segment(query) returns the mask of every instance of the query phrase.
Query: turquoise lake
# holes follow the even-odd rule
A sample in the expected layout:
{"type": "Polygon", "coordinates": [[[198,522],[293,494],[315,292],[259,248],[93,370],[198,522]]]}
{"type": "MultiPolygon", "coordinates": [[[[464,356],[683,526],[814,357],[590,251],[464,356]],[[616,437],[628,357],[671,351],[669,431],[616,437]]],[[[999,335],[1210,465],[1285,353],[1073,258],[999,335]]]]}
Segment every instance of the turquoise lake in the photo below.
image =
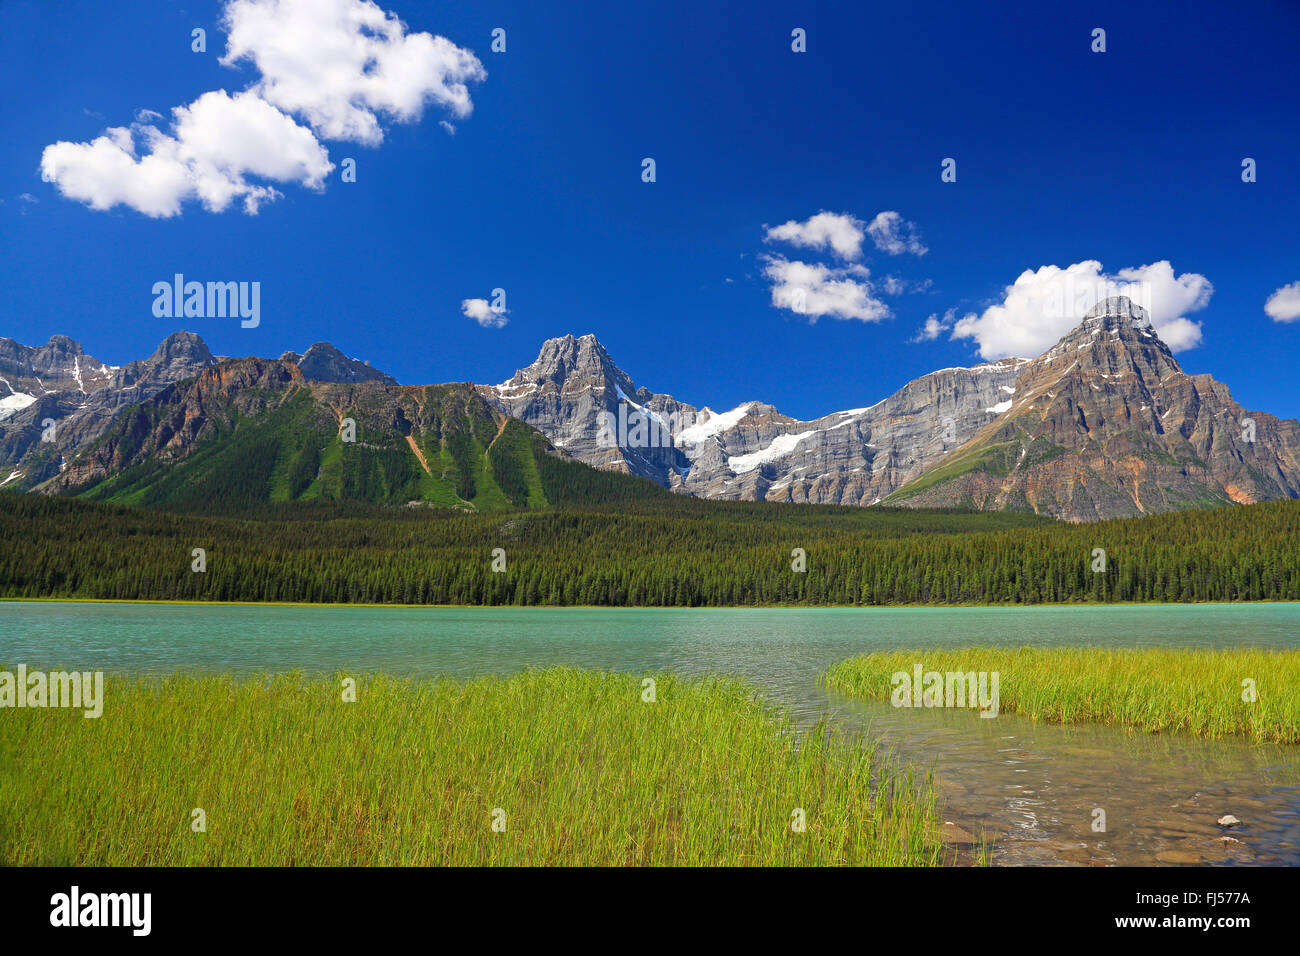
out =
{"type": "Polygon", "coordinates": [[[504,674],[528,667],[563,665],[636,672],[723,673],[746,677],[770,700],[790,709],[804,724],[825,715],[851,730],[868,730],[906,758],[935,773],[953,824],[972,833],[982,829],[994,841],[994,861],[1007,864],[1300,864],[1300,748],[1140,734],[1113,727],[1044,725],[1008,713],[987,721],[965,712],[893,709],[886,703],[852,701],[819,687],[818,676],[833,662],[870,650],[1023,645],[1300,648],[1300,604],[870,609],[589,609],[301,607],[0,602],[0,666],[157,674],[175,671],[380,671],[417,677],[504,674]],[[1245,823],[1226,840],[1215,819],[1231,812],[1245,823]],[[1097,808],[1105,811],[1106,832],[1093,831],[1097,808]]]}

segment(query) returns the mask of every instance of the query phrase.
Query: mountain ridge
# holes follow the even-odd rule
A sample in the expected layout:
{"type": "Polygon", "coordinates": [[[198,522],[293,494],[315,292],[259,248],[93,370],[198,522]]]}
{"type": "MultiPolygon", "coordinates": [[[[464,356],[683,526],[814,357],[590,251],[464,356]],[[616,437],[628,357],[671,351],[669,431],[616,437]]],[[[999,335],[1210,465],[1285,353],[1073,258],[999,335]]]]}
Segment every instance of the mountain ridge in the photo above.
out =
{"type": "Polygon", "coordinates": [[[481,393],[506,413],[532,424],[580,460],[649,478],[676,491],[708,498],[839,504],[1029,510],[1077,521],[1300,496],[1300,423],[1246,410],[1210,375],[1184,373],[1140,306],[1120,295],[1098,302],[1053,348],[1033,359],[1007,358],[966,368],[946,368],[919,377],[873,405],[801,422],[758,400],[720,414],[635,385],[592,336],[547,339],[536,361],[499,386],[478,386],[481,393]],[[1003,430],[1043,402],[1057,399],[1051,387],[1078,367],[1068,408],[1058,408],[1022,436],[1010,465],[998,458],[1012,440],[1003,430]],[[1082,418],[1082,436],[1068,424],[1085,407],[1092,407],[1094,422],[1082,418]],[[1182,440],[1168,437],[1163,422],[1176,413],[1182,440]],[[1112,401],[1103,409],[1090,395],[1104,392],[1112,401]],[[999,484],[995,479],[1014,470],[1015,479],[999,484]],[[1082,367],[1077,354],[1085,349],[1089,365],[1082,367]],[[1242,433],[1233,440],[1229,419],[1242,433]]]}
{"type": "Polygon", "coordinates": [[[1300,423],[1245,409],[1209,374],[1188,375],[1152,328],[1144,310],[1121,295],[1095,305],[1078,325],[1023,371],[1010,407],[957,450],[943,471],[922,475],[887,499],[888,503],[922,507],[968,505],[983,509],[1025,506],[1075,520],[1129,516],[1194,507],[1300,497],[1300,423]]]}
{"type": "MultiPolygon", "coordinates": [[[[148,399],[171,384],[194,377],[206,369],[233,359],[214,356],[199,335],[181,330],[166,337],[148,359],[132,361],[122,366],[110,366],[88,355],[81,344],[65,335],[55,335],[43,346],[29,347],[9,338],[0,338],[0,488],[29,489],[48,481],[63,469],[71,458],[103,434],[127,407],[148,399]]],[[[333,382],[370,381],[396,384],[396,379],[342,353],[327,342],[314,344],[302,355],[285,353],[307,364],[303,374],[310,380],[333,382]]]]}
{"type": "Polygon", "coordinates": [[[335,383],[312,381],[293,361],[250,357],[223,361],[130,407],[97,439],[36,490],[115,503],[197,512],[239,513],[280,502],[345,501],[486,511],[544,507],[573,500],[634,498],[669,492],[625,476],[607,475],[561,456],[539,432],[496,411],[467,384],[404,386],[379,382],[335,383]]]}
{"type": "MultiPolygon", "coordinates": [[[[25,459],[13,487],[64,490],[112,478],[112,471],[140,462],[63,457],[64,451],[83,452],[109,431],[132,399],[150,400],[176,384],[223,369],[276,369],[276,388],[311,389],[325,385],[344,386],[400,409],[402,389],[461,388],[502,420],[515,419],[543,435],[551,451],[602,470],[642,478],[677,493],[710,499],[796,503],[1027,510],[1076,522],[1188,508],[1300,497],[1300,423],[1240,407],[1226,387],[1207,374],[1185,374],[1140,307],[1123,296],[1100,301],[1053,347],[1034,359],[1010,358],[923,374],[874,404],[801,421],[758,399],[719,413],[637,385],[592,333],[545,340],[535,360],[498,385],[399,386],[394,378],[321,343],[277,359],[215,359],[199,337],[186,332],[169,336],[150,359],[118,370],[96,362],[64,335],[35,350],[0,338],[0,386],[25,361],[33,382],[38,368],[55,375],[53,395],[83,399],[73,414],[86,425],[30,468],[25,459]]],[[[15,423],[31,448],[31,426],[50,396],[11,399],[7,417],[0,408],[0,450],[13,458],[15,423]]],[[[172,440],[188,448],[184,421],[151,452],[166,461],[172,440]]]]}

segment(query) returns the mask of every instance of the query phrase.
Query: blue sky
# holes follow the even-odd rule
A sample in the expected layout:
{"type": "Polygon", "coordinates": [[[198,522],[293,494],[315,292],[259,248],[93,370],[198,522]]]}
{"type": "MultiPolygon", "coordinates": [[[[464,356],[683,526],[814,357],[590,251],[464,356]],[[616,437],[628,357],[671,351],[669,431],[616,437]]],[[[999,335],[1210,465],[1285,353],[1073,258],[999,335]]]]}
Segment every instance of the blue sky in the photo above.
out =
{"type": "Polygon", "coordinates": [[[1300,131],[1295,50],[1300,48],[1300,5],[1276,2],[1145,4],[959,4],[697,3],[688,6],[485,2],[454,4],[383,0],[412,34],[431,33],[476,56],[487,76],[466,81],[469,115],[448,95],[407,122],[377,107],[381,144],[339,138],[323,118],[283,107],[335,164],[318,189],[288,181],[251,216],[237,200],[218,213],[188,198],[175,216],[148,216],[123,203],[98,211],[42,178],[42,156],[53,143],[88,143],[138,117],[172,136],[172,110],[220,89],[233,96],[265,78],[251,56],[225,67],[221,1],[9,0],[1,5],[0,278],[7,302],[0,333],[34,345],[63,332],[112,365],[144,356],[177,327],[200,333],[215,353],[275,355],[325,339],[410,383],[506,380],[550,336],[594,332],[637,383],[716,410],[760,398],[800,418],[873,403],[909,380],[936,368],[972,364],[1055,326],[1040,317],[1043,288],[1096,280],[1086,265],[1065,276],[1038,269],[1098,261],[1106,276],[1167,261],[1170,273],[1145,272],[1169,331],[1186,371],[1213,373],[1248,408],[1300,416],[1300,321],[1271,318],[1264,302],[1300,277],[1300,131]],[[156,318],[151,286],[179,272],[199,281],[260,281],[262,322],[252,330],[229,318],[156,318]],[[800,261],[868,304],[872,320],[797,313],[774,303],[773,271],[800,261]],[[806,220],[823,210],[864,233],[857,256],[765,237],[770,226],[807,237],[806,220]],[[878,248],[866,226],[887,210],[915,229],[925,254],[878,248]],[[487,328],[463,314],[462,302],[506,289],[507,324],[487,328]],[[190,52],[192,28],[206,28],[208,53],[190,52]],[[340,181],[343,158],[357,159],[357,182],[340,181]],[[1037,272],[1008,303],[1006,290],[1027,269],[1037,272]],[[940,162],[956,159],[957,182],[940,182],[940,162]],[[1244,157],[1257,161],[1257,182],[1242,183],[1244,157]],[[506,29],[506,52],[491,52],[491,31],[506,29]],[[791,51],[792,29],[806,30],[807,52],[791,51]],[[655,158],[656,182],[642,182],[642,158],[655,158]],[[1095,27],[1106,29],[1106,53],[1091,52],[1095,27]]]}

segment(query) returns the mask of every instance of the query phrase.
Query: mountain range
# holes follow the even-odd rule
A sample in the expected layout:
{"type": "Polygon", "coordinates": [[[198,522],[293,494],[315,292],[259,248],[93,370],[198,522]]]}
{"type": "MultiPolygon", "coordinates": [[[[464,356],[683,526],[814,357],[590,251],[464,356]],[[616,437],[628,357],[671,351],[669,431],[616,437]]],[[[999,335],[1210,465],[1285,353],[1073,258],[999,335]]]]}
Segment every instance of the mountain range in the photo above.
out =
{"type": "Polygon", "coordinates": [[[933,371],[870,405],[800,421],[757,399],[720,413],[636,385],[592,335],[548,339],[534,362],[500,385],[407,386],[322,342],[275,360],[214,358],[197,335],[172,334],[149,359],[119,368],[105,366],[63,335],[36,349],[0,340],[0,487],[178,507],[324,497],[490,509],[552,503],[579,487],[606,499],[649,493],[650,484],[589,476],[572,461],[654,483],[678,493],[714,499],[1033,511],[1075,522],[1300,496],[1300,424],[1243,408],[1209,375],[1186,375],[1137,305],[1120,296],[1099,302],[1076,327],[1043,355],[933,371]],[[355,441],[343,438],[347,419],[354,423],[355,441]]]}

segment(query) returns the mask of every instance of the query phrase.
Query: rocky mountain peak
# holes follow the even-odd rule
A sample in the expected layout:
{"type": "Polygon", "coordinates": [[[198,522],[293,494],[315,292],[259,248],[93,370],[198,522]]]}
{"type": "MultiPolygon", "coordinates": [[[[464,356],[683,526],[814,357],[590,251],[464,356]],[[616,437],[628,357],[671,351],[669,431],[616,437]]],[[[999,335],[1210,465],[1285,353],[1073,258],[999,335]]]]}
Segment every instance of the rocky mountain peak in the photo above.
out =
{"type": "Polygon", "coordinates": [[[538,428],[566,453],[597,467],[629,471],[683,493],[713,498],[855,504],[872,504],[967,439],[1005,407],[1024,359],[1007,359],[971,369],[947,369],[921,378],[871,406],[835,412],[812,421],[798,421],[763,401],[750,400],[728,410],[701,409],[632,383],[593,335],[567,336],[546,340],[536,361],[502,385],[481,388],[483,394],[501,410],[538,428]]]}
{"type": "Polygon", "coordinates": [[[1151,328],[1151,322],[1145,309],[1125,296],[1110,296],[1100,301],[1084,314],[1083,325],[1102,323],[1105,319],[1125,320],[1130,324],[1140,328],[1151,328]]]}
{"type": "Polygon", "coordinates": [[[214,359],[204,340],[195,333],[181,331],[169,335],[158,347],[148,361],[152,363],[168,365],[185,362],[204,367],[213,363],[214,359]]]}
{"type": "Polygon", "coordinates": [[[286,352],[281,358],[297,365],[305,378],[312,381],[330,383],[378,382],[390,385],[398,384],[395,378],[372,367],[366,362],[350,358],[328,342],[317,342],[310,346],[301,356],[293,352],[286,352]]]}
{"type": "Polygon", "coordinates": [[[501,387],[540,386],[547,383],[562,387],[588,388],[594,385],[615,385],[630,393],[634,390],[631,378],[617,366],[613,359],[592,333],[578,337],[568,334],[561,337],[546,340],[542,345],[537,358],[530,366],[518,370],[513,378],[501,387]]]}
{"type": "Polygon", "coordinates": [[[59,352],[71,355],[85,355],[83,346],[75,340],[65,335],[60,334],[56,334],[51,336],[45,348],[52,352],[59,352]]]}
{"type": "Polygon", "coordinates": [[[1124,296],[1113,296],[1097,304],[1056,345],[1024,366],[1001,413],[949,458],[939,479],[924,475],[889,498],[888,503],[927,507],[973,505],[982,509],[1030,509],[1076,522],[1230,503],[1300,496],[1300,426],[1238,405],[1225,387],[1207,375],[1187,375],[1151,326],[1147,312],[1124,296]]]}
{"type": "Polygon", "coordinates": [[[538,428],[557,446],[572,456],[599,467],[633,473],[668,485],[668,474],[684,466],[684,460],[674,445],[673,436],[680,427],[695,422],[696,410],[671,398],[636,387],[592,333],[577,337],[570,335],[545,340],[535,361],[498,386],[479,386],[480,393],[499,410],[538,428]]]}
{"type": "Polygon", "coordinates": [[[1026,397],[1037,386],[1052,386],[1062,375],[1073,374],[1093,375],[1097,386],[1131,376],[1150,385],[1183,372],[1171,350],[1158,336],[1145,309],[1124,296],[1113,296],[1102,300],[1086,312],[1078,325],[1066,334],[1049,350],[1027,364],[1017,385],[1019,398],[1026,397]]]}

